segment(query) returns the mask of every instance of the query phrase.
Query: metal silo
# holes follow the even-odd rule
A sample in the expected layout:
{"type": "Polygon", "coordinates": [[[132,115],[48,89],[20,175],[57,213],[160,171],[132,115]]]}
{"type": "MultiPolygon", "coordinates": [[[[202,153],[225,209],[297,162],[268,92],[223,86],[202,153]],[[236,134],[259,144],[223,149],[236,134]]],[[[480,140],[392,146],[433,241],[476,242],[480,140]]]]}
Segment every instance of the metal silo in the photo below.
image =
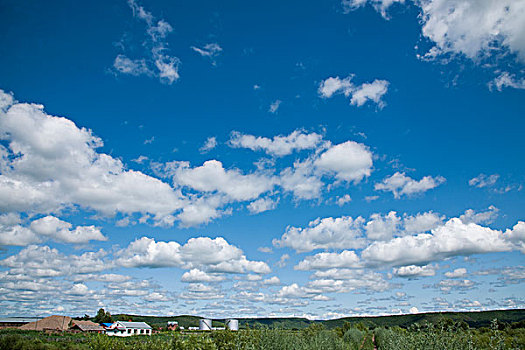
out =
{"type": "Polygon", "coordinates": [[[232,331],[238,331],[239,329],[239,324],[237,319],[229,319],[226,321],[226,325],[227,329],[228,329],[232,331]]]}
{"type": "Polygon", "coordinates": [[[204,331],[210,331],[212,328],[212,321],[209,319],[201,319],[199,322],[199,330],[204,331]]]}

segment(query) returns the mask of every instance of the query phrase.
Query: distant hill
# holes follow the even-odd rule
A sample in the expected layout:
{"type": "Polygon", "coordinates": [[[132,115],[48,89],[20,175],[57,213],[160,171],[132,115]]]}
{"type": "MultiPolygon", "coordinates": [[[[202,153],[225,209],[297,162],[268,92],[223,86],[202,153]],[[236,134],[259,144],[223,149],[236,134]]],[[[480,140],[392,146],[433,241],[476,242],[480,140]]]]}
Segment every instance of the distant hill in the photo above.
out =
{"type": "MultiPolygon", "coordinates": [[[[329,320],[309,320],[305,318],[238,318],[239,322],[241,328],[262,326],[283,328],[286,329],[302,329],[314,323],[322,323],[325,327],[330,328],[340,327],[346,322],[353,323],[357,323],[361,322],[370,327],[389,326],[387,327],[397,326],[405,328],[415,323],[420,323],[427,322],[434,323],[444,318],[449,318],[455,321],[465,321],[471,328],[488,327],[493,319],[510,324],[516,322],[525,321],[525,309],[515,309],[513,310],[501,310],[474,312],[447,312],[414,314],[370,317],[351,317],[329,320]]],[[[176,321],[185,328],[199,325],[199,321],[202,317],[188,315],[172,316],[155,316],[125,315],[121,314],[119,315],[113,315],[113,319],[129,319],[146,322],[155,328],[166,326],[167,321],[176,321]]],[[[224,326],[224,319],[213,319],[214,325],[218,327],[224,326]]]]}

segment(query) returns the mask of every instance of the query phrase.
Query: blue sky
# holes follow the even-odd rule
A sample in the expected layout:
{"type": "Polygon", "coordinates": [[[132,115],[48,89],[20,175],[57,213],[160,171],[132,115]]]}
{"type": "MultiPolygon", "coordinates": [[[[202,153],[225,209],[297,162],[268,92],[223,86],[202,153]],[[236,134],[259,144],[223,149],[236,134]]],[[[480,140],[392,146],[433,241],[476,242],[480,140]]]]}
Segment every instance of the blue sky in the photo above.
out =
{"type": "Polygon", "coordinates": [[[523,294],[525,238],[524,197],[525,68],[524,1],[468,0],[366,1],[212,2],[123,0],[111,2],[95,1],[83,8],[69,2],[3,1],[0,6],[0,302],[5,315],[94,314],[100,306],[112,312],[163,315],[192,314],[210,317],[291,316],[326,318],[449,310],[478,310],[525,307],[523,294]]]}

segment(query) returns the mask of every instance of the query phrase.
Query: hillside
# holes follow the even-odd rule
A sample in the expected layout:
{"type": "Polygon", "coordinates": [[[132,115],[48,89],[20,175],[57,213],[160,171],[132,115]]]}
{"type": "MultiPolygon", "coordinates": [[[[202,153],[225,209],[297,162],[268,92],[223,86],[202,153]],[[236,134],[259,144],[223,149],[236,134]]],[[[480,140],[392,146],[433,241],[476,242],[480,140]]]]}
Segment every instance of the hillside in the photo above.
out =
{"type": "MultiPolygon", "coordinates": [[[[489,326],[492,319],[497,319],[501,322],[510,324],[516,322],[525,321],[525,309],[518,309],[514,310],[500,310],[476,312],[458,312],[426,313],[388,316],[366,317],[351,317],[329,320],[309,320],[305,318],[239,318],[239,323],[241,328],[263,326],[290,329],[299,329],[307,327],[313,323],[321,323],[328,328],[333,328],[342,326],[345,322],[354,323],[361,322],[372,328],[379,326],[397,326],[405,328],[415,323],[420,323],[427,322],[434,323],[444,318],[449,318],[455,321],[464,321],[471,327],[476,328],[489,326]]],[[[157,316],[121,315],[113,315],[114,319],[124,319],[128,318],[134,321],[141,321],[146,322],[154,327],[165,327],[167,321],[176,321],[185,328],[199,325],[199,321],[202,317],[186,315],[174,316],[157,316]]],[[[214,326],[220,327],[224,325],[224,319],[214,319],[214,326]]]]}

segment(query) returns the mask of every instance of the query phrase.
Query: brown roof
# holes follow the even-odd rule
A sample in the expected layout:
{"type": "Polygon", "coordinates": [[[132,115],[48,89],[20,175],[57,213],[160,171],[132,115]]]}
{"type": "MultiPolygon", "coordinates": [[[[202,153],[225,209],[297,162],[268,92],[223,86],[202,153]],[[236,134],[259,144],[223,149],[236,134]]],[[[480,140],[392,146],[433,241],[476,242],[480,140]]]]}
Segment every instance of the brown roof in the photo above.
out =
{"type": "Polygon", "coordinates": [[[40,320],[23,325],[18,329],[29,330],[37,330],[39,331],[52,329],[53,330],[57,330],[64,331],[68,329],[71,321],[71,317],[64,316],[53,315],[40,320]]]}
{"type": "Polygon", "coordinates": [[[102,332],[106,330],[98,324],[91,321],[73,320],[73,324],[72,328],[76,328],[78,327],[81,331],[88,332],[93,331],[97,332],[101,331],[102,332]]]}

